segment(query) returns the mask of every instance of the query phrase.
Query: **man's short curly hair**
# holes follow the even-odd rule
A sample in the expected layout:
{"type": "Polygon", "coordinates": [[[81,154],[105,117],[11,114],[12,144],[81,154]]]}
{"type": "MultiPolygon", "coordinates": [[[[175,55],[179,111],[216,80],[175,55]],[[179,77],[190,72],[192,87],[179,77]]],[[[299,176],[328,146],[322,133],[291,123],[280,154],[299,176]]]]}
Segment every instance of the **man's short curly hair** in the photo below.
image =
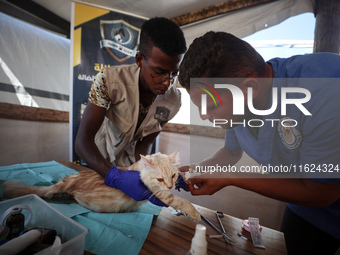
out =
{"type": "Polygon", "coordinates": [[[197,38],[193,41],[184,57],[179,69],[179,80],[181,85],[190,90],[190,78],[198,78],[202,77],[213,78],[244,78],[252,74],[256,74],[260,75],[264,73],[265,69],[265,62],[261,55],[248,43],[228,33],[222,32],[216,32],[210,31],[201,37],[197,38]]]}
{"type": "Polygon", "coordinates": [[[147,57],[153,46],[157,47],[165,53],[169,55],[176,55],[185,53],[187,48],[185,39],[182,31],[177,24],[166,18],[160,17],[156,17],[150,19],[143,23],[141,30],[139,50],[140,53],[147,57]]]}

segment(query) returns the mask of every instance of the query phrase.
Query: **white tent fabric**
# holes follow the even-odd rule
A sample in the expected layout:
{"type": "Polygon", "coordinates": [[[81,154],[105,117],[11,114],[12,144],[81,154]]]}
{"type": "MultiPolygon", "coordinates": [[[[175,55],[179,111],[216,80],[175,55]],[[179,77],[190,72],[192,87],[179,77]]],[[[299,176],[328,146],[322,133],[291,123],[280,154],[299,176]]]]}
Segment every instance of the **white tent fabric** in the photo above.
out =
{"type": "Polygon", "coordinates": [[[218,16],[213,18],[182,27],[184,33],[189,46],[195,38],[201,36],[207,32],[212,30],[215,31],[224,31],[232,34],[240,38],[245,37],[263,29],[276,25],[288,18],[306,12],[313,12],[312,0],[280,0],[274,2],[245,9],[218,16]]]}
{"type": "Polygon", "coordinates": [[[70,68],[69,70],[70,46],[70,40],[64,38],[18,20],[4,14],[0,12],[0,98],[0,102],[24,105],[66,111],[70,110],[69,98],[70,68]]]}
{"type": "MultiPolygon", "coordinates": [[[[70,110],[70,51],[70,40],[56,35],[0,13],[0,102],[18,104],[66,111],[70,110]]],[[[182,27],[188,47],[196,37],[198,37],[211,30],[229,32],[241,38],[266,28],[277,24],[292,16],[313,11],[312,0],[280,0],[274,2],[232,12],[188,25],[182,27]]],[[[108,3],[101,8],[115,8],[129,13],[133,10],[137,10],[133,14],[141,15],[146,17],[161,16],[157,10],[163,6],[161,1],[156,5],[148,0],[142,2],[149,13],[143,13],[143,9],[137,8],[141,3],[137,1],[125,1],[123,5],[120,1],[107,2],[101,0],[96,4],[108,3]],[[155,15],[147,15],[153,13],[155,15]]],[[[56,0],[63,7],[72,1],[56,0]]],[[[190,7],[194,10],[198,8],[193,2],[190,7]]],[[[185,2],[181,2],[188,8],[189,4],[185,2]]],[[[167,9],[174,15],[175,10],[167,9]]],[[[213,1],[210,5],[219,1],[213,1]]]]}
{"type": "MultiPolygon", "coordinates": [[[[186,37],[188,45],[197,37],[202,35],[206,32],[212,30],[226,31],[242,38],[258,31],[277,24],[292,16],[307,12],[313,12],[313,0],[278,0],[271,3],[267,3],[235,11],[191,24],[182,27],[186,37]]],[[[72,0],[75,2],[92,5],[101,8],[105,8],[113,10],[120,11],[133,15],[137,15],[148,18],[159,16],[170,18],[176,17],[181,15],[224,2],[223,0],[212,0],[208,1],[202,0],[189,0],[185,1],[181,0],[160,0],[156,1],[152,0],[98,0],[94,1],[90,0],[72,0]]],[[[50,10],[69,21],[71,20],[71,14],[69,11],[71,7],[71,0],[56,0],[52,1],[38,0],[33,1],[50,10]]]]}

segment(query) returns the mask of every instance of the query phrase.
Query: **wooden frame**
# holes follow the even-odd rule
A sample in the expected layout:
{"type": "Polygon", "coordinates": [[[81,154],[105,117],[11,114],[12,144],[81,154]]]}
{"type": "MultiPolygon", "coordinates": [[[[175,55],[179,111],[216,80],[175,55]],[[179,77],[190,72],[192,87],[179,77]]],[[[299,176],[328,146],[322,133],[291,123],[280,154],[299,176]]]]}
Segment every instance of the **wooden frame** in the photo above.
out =
{"type": "Polygon", "coordinates": [[[52,122],[64,122],[69,123],[69,112],[42,108],[31,107],[12,104],[6,103],[0,103],[0,118],[14,119],[19,120],[37,121],[52,122]]]}

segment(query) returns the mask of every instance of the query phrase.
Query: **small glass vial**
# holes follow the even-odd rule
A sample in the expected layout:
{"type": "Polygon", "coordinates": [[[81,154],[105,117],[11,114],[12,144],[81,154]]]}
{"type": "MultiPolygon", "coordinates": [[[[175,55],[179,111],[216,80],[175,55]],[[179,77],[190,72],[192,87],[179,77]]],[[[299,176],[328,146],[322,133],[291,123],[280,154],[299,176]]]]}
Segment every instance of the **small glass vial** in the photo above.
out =
{"type": "Polygon", "coordinates": [[[25,216],[21,213],[22,209],[20,207],[16,207],[11,210],[10,215],[7,219],[6,222],[6,228],[7,226],[10,230],[7,239],[11,239],[19,236],[20,233],[24,230],[25,216]]]}
{"type": "Polygon", "coordinates": [[[206,232],[206,228],[204,225],[198,224],[196,226],[195,234],[192,240],[191,247],[190,251],[188,251],[187,255],[207,255],[207,247],[206,232]]]}

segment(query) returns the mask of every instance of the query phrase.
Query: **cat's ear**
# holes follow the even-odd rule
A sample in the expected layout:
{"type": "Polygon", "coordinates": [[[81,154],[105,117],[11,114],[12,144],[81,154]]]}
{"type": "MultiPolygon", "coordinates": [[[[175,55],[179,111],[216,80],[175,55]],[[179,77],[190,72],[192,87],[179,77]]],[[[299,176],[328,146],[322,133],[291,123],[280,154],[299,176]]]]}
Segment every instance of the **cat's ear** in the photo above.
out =
{"type": "Polygon", "coordinates": [[[147,166],[152,166],[151,163],[152,162],[151,159],[148,158],[140,154],[141,159],[140,159],[142,163],[143,164],[147,166]]]}
{"type": "Polygon", "coordinates": [[[169,156],[171,162],[177,164],[179,164],[179,153],[180,149],[179,149],[170,155],[169,156]]]}

